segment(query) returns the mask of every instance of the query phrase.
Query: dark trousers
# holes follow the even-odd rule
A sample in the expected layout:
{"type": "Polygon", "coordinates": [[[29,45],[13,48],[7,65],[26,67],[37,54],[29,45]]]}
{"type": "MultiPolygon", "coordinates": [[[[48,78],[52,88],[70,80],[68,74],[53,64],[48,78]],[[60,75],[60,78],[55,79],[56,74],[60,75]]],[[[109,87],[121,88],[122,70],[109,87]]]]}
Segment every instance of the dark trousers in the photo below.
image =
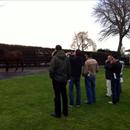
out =
{"type": "Polygon", "coordinates": [[[68,102],[67,95],[66,86],[67,82],[60,82],[55,80],[51,81],[53,82],[53,87],[55,96],[54,99],[55,109],[55,113],[57,116],[61,116],[61,98],[62,100],[62,105],[63,113],[66,117],[68,114],[68,102]]]}
{"type": "Polygon", "coordinates": [[[113,77],[111,81],[112,97],[112,101],[114,105],[115,104],[119,102],[120,98],[120,91],[121,93],[120,89],[121,91],[120,78],[114,79],[113,77]]]}

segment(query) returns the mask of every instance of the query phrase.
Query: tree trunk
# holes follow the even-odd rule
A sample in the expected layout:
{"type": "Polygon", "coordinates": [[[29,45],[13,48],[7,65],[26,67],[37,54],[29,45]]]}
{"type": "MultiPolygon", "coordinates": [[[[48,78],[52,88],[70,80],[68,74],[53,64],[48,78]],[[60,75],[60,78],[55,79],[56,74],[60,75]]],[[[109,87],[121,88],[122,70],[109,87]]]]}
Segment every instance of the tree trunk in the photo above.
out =
{"type": "Polygon", "coordinates": [[[119,43],[117,52],[121,53],[122,43],[123,37],[119,36],[119,43]]]}
{"type": "Polygon", "coordinates": [[[84,51],[83,44],[82,45],[81,50],[84,51]]]}

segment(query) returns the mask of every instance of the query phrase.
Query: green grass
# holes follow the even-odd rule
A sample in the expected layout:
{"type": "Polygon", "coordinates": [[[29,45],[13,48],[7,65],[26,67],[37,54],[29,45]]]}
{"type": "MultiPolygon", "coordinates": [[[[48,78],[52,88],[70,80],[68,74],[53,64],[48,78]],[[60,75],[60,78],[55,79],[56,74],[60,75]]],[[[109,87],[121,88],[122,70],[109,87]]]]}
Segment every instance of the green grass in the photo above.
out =
{"type": "MultiPolygon", "coordinates": [[[[96,90],[97,96],[97,103],[93,105],[82,104],[80,108],[76,108],[70,109],[69,107],[69,117],[65,118],[63,115],[61,119],[56,119],[50,116],[50,114],[53,110],[54,107],[53,102],[53,98],[54,96],[50,78],[47,73],[45,74],[38,74],[30,76],[18,77],[6,80],[0,80],[0,130],[130,130],[130,73],[130,69],[128,68],[124,70],[124,77],[125,81],[123,84],[123,92],[121,95],[121,100],[119,104],[115,105],[111,105],[107,103],[109,99],[105,95],[106,86],[105,88],[104,70],[102,68],[97,75],[97,86],[96,90]]],[[[81,84],[82,88],[82,101],[86,100],[85,88],[83,78],[81,84]]]]}

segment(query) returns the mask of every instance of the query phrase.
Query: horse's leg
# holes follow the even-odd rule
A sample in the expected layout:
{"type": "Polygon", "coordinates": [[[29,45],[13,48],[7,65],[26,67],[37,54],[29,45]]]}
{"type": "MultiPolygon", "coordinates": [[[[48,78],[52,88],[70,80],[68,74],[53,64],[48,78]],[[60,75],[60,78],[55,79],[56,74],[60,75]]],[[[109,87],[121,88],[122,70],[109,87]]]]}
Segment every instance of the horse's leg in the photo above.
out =
{"type": "Polygon", "coordinates": [[[15,71],[19,70],[18,69],[18,66],[19,62],[17,60],[16,62],[16,67],[15,71]]]}
{"type": "Polygon", "coordinates": [[[23,61],[21,63],[22,71],[23,73],[24,67],[23,61]]]}
{"type": "Polygon", "coordinates": [[[8,72],[9,64],[10,63],[6,62],[6,67],[5,65],[6,71],[7,72],[8,72]]]}

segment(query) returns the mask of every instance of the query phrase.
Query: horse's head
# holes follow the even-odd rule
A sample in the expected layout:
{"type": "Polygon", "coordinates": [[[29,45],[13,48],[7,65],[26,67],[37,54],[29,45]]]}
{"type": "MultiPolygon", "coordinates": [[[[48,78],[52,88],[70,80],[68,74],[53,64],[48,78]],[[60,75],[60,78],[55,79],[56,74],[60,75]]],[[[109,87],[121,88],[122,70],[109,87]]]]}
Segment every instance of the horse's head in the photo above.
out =
{"type": "Polygon", "coordinates": [[[0,60],[4,61],[5,63],[6,68],[6,72],[8,72],[9,64],[13,64],[12,65],[16,64],[16,72],[18,68],[18,64],[21,64],[22,70],[23,72],[23,66],[24,68],[23,63],[23,53],[22,52],[18,50],[14,50],[10,51],[8,50],[0,49],[0,60]]]}

